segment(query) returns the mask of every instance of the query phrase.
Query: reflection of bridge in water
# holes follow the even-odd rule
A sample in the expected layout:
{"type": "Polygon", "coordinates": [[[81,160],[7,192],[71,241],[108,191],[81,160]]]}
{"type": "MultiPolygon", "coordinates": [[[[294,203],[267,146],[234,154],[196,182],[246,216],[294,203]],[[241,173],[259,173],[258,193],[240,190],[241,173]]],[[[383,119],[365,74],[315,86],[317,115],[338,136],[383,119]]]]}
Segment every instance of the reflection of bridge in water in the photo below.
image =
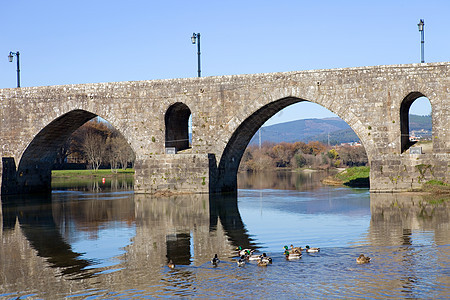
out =
{"type": "MultiPolygon", "coordinates": [[[[230,256],[234,254],[234,248],[238,245],[255,247],[245,229],[237,207],[237,198],[213,198],[209,195],[185,195],[163,199],[144,195],[124,194],[117,195],[113,201],[104,195],[90,194],[91,199],[80,201],[71,201],[71,197],[77,198],[79,194],[64,193],[53,197],[37,196],[23,198],[2,196],[2,222],[3,244],[1,251],[0,260],[10,259],[13,251],[12,247],[27,251],[30,260],[41,261],[55,269],[55,272],[77,278],[87,278],[102,270],[95,269],[95,261],[83,257],[83,253],[75,253],[70,244],[71,236],[78,230],[92,231],[92,236],[96,235],[95,231],[102,227],[108,227],[108,222],[125,222],[136,225],[136,232],[130,245],[125,245],[127,264],[143,265],[148,264],[155,267],[155,272],[171,258],[178,265],[191,265],[192,259],[195,266],[211,259],[214,253],[229,253],[230,256]],[[8,237],[17,237],[16,246],[9,246],[5,241],[8,237]],[[62,195],[67,198],[61,200],[62,195]],[[36,257],[30,254],[35,253],[36,257]]],[[[2,266],[9,266],[16,268],[16,264],[0,262],[2,266]]],[[[5,275],[18,273],[6,271],[5,275]]]]}
{"type": "MultiPolygon", "coordinates": [[[[103,288],[127,289],[131,280],[135,285],[156,286],[162,282],[170,286],[202,274],[193,274],[192,268],[201,267],[216,253],[233,255],[235,246],[256,246],[249,236],[239,212],[236,198],[213,198],[209,195],[180,195],[175,197],[159,198],[145,195],[122,194],[115,200],[96,194],[88,194],[91,198],[80,201],[70,201],[70,193],[64,193],[68,199],[47,199],[24,199],[20,205],[16,196],[10,205],[7,197],[2,197],[2,215],[0,261],[3,277],[0,282],[2,286],[22,286],[24,291],[39,286],[39,277],[55,278],[54,295],[74,289],[88,288],[90,284],[100,282],[103,288]],[[107,227],[109,222],[125,222],[131,226],[135,225],[135,233],[129,244],[124,244],[124,253],[115,259],[117,265],[98,269],[92,260],[75,251],[71,245],[75,225],[91,232],[94,237],[98,228],[107,227]],[[191,265],[171,274],[170,278],[161,270],[170,258],[178,265],[191,265]],[[82,280],[61,280],[61,273],[66,278],[85,278],[82,280]]],[[[447,202],[439,203],[424,201],[422,196],[382,194],[371,194],[371,221],[367,239],[379,261],[393,259],[383,253],[376,254],[381,245],[396,249],[394,263],[404,264],[408,274],[413,274],[421,264],[410,260],[415,229],[432,231],[437,245],[449,244],[448,229],[450,225],[447,202]]],[[[414,280],[412,275],[402,280],[379,282],[383,288],[404,286],[407,293],[409,281],[414,280]]],[[[449,258],[430,257],[444,268],[449,258]]]]}

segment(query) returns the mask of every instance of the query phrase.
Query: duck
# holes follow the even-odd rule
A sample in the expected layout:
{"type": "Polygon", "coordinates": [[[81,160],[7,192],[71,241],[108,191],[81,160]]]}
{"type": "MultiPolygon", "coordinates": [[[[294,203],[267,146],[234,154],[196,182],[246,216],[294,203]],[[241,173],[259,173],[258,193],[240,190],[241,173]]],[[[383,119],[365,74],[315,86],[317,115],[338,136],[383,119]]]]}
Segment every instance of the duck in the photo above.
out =
{"type": "Polygon", "coordinates": [[[263,266],[264,267],[268,265],[270,263],[267,261],[259,260],[257,264],[259,266],[263,266]]]}
{"type": "Polygon", "coordinates": [[[260,257],[259,261],[262,262],[272,263],[272,258],[267,256],[266,252],[265,254],[264,252],[260,257]]]}
{"type": "Polygon", "coordinates": [[[357,259],[356,257],[356,261],[358,264],[362,264],[369,263],[371,259],[370,257],[364,256],[364,254],[360,254],[360,255],[357,259]]]}
{"type": "Polygon", "coordinates": [[[244,261],[241,257],[237,262],[238,267],[241,267],[245,265],[245,258],[244,261]]]}
{"type": "Polygon", "coordinates": [[[249,249],[243,249],[241,248],[243,247],[239,246],[235,249],[238,251],[238,255],[240,256],[245,255],[248,253],[246,252],[250,252],[251,255],[254,251],[255,250],[249,249]]]}
{"type": "Polygon", "coordinates": [[[309,245],[305,245],[307,246],[301,250],[303,250],[309,253],[318,252],[320,251],[320,248],[314,247],[310,247],[309,245]]]}
{"type": "Polygon", "coordinates": [[[250,250],[249,252],[248,250],[245,256],[246,259],[250,261],[259,260],[261,259],[261,255],[251,254],[250,250]]]}
{"type": "Polygon", "coordinates": [[[287,249],[284,253],[286,259],[289,260],[295,259],[299,259],[303,256],[302,255],[301,253],[290,253],[287,249]]]}
{"type": "Polygon", "coordinates": [[[215,266],[217,266],[220,262],[220,261],[217,254],[215,254],[215,255],[211,260],[211,264],[215,266]]]}
{"type": "Polygon", "coordinates": [[[170,269],[174,269],[175,268],[175,264],[171,261],[173,260],[169,260],[168,265],[167,265],[170,269]]]}
{"type": "Polygon", "coordinates": [[[300,253],[301,255],[302,248],[300,247],[294,247],[291,243],[290,248],[289,250],[287,248],[287,246],[285,246],[285,249],[289,251],[291,252],[292,253],[300,253]]]}

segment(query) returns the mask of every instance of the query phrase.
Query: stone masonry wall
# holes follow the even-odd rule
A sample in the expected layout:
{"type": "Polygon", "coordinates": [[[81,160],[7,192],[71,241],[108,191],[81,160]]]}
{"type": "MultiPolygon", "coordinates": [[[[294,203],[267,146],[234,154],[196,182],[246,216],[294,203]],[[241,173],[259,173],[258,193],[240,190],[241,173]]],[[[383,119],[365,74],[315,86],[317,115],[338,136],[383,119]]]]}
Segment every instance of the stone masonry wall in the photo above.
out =
{"type": "Polygon", "coordinates": [[[135,178],[135,193],[155,193],[159,191],[163,192],[180,193],[184,193],[188,192],[195,193],[208,193],[209,189],[209,162],[207,154],[164,154],[160,155],[154,155],[147,160],[137,162],[135,178]]]}
{"type": "MultiPolygon", "coordinates": [[[[221,185],[235,187],[235,170],[248,140],[264,122],[280,110],[296,102],[309,101],[325,107],[346,121],[359,137],[364,145],[373,169],[371,179],[373,191],[392,191],[418,187],[426,178],[437,177],[449,182],[448,156],[450,152],[450,63],[428,63],[421,64],[382,66],[245,75],[129,82],[120,82],[8,89],[0,89],[0,153],[2,160],[0,170],[3,180],[13,180],[14,170],[4,170],[3,160],[10,168],[14,161],[17,168],[31,170],[52,160],[51,149],[57,146],[54,138],[45,141],[44,137],[56,137],[68,134],[68,126],[50,126],[64,116],[66,125],[80,113],[93,114],[104,118],[123,134],[136,154],[136,192],[152,192],[156,190],[188,190],[194,192],[219,191],[221,185]],[[411,95],[426,96],[432,104],[433,140],[433,155],[423,155],[418,159],[401,152],[401,138],[400,109],[404,100],[411,95]],[[165,115],[169,107],[176,103],[184,103],[192,113],[192,146],[189,150],[175,155],[165,154],[165,115]],[[416,165],[432,165],[434,172],[423,175],[416,165]],[[25,153],[32,153],[33,160],[23,158],[25,153]],[[45,161],[39,161],[39,157],[45,157],[45,161]],[[39,134],[44,128],[46,134],[39,134]]],[[[30,189],[49,185],[48,178],[45,174],[25,181],[30,189]]]]}

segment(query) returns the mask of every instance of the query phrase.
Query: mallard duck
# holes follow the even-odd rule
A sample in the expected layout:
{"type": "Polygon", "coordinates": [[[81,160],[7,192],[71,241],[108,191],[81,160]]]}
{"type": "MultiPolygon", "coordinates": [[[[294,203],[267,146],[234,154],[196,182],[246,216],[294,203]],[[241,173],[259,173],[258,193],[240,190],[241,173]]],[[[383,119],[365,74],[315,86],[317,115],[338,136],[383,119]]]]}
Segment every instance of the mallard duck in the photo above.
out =
{"type": "Polygon", "coordinates": [[[372,258],[364,256],[364,254],[360,254],[360,255],[357,259],[356,257],[356,261],[358,264],[362,264],[369,263],[371,259],[372,258]]]}
{"type": "Polygon", "coordinates": [[[217,254],[215,254],[215,255],[211,260],[211,264],[215,266],[217,266],[220,262],[220,261],[217,254]]]}
{"type": "Polygon", "coordinates": [[[168,265],[167,265],[170,269],[174,269],[175,268],[175,264],[171,261],[173,260],[169,260],[168,265]]]}
{"type": "Polygon", "coordinates": [[[255,251],[251,249],[242,249],[241,245],[240,247],[239,245],[236,249],[238,252],[238,256],[246,255],[248,251],[251,254],[255,251]]]}
{"type": "Polygon", "coordinates": [[[286,259],[288,260],[297,259],[301,258],[302,254],[300,253],[290,253],[287,249],[284,253],[286,259]]]}
{"type": "Polygon", "coordinates": [[[245,254],[245,259],[250,260],[248,261],[260,260],[261,256],[262,255],[251,254],[251,252],[247,251],[246,256],[245,254]]]}
{"type": "Polygon", "coordinates": [[[307,246],[303,249],[301,250],[304,250],[309,253],[315,252],[319,252],[320,250],[320,248],[314,247],[310,247],[309,245],[305,245],[307,246]]]}
{"type": "Polygon", "coordinates": [[[300,247],[294,247],[291,243],[289,251],[286,246],[285,247],[286,251],[287,250],[291,253],[297,253],[301,254],[302,248],[300,247]]]}
{"type": "Polygon", "coordinates": [[[267,261],[259,260],[257,264],[259,266],[264,266],[264,267],[268,265],[270,263],[267,261]]]}
{"type": "Polygon", "coordinates": [[[266,253],[264,253],[260,256],[260,260],[259,261],[270,263],[272,263],[272,258],[268,257],[266,253]]]}
{"type": "Polygon", "coordinates": [[[244,261],[241,257],[237,262],[238,267],[241,267],[245,265],[245,259],[244,261]]]}

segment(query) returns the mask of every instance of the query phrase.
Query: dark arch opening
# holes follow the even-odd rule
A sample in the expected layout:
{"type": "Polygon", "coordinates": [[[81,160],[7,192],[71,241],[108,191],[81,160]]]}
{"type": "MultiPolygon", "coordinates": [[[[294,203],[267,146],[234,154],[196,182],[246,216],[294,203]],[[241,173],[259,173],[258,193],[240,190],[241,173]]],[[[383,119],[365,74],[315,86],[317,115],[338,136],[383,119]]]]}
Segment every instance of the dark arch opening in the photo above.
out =
{"type": "MultiPolygon", "coordinates": [[[[412,92],[405,97],[401,104],[400,111],[400,116],[401,138],[401,153],[403,153],[409,149],[417,143],[417,139],[413,138],[411,135],[411,126],[410,111],[413,104],[416,100],[420,98],[427,99],[422,93],[418,92],[412,92]]],[[[431,131],[430,134],[431,137],[431,131]]],[[[430,114],[431,116],[431,111],[430,114]]]]}
{"type": "Polygon", "coordinates": [[[18,167],[17,174],[17,180],[19,192],[23,193],[42,192],[51,192],[51,171],[56,158],[58,149],[70,136],[75,130],[88,121],[96,117],[97,115],[87,111],[81,110],[74,110],[61,116],[54,120],[39,132],[28,146],[23,154],[18,167]]]}
{"type": "Polygon", "coordinates": [[[166,130],[165,135],[165,148],[175,148],[175,151],[181,151],[189,148],[189,119],[191,115],[191,112],[187,105],[177,102],[169,107],[165,115],[165,126],[166,130]]]}

